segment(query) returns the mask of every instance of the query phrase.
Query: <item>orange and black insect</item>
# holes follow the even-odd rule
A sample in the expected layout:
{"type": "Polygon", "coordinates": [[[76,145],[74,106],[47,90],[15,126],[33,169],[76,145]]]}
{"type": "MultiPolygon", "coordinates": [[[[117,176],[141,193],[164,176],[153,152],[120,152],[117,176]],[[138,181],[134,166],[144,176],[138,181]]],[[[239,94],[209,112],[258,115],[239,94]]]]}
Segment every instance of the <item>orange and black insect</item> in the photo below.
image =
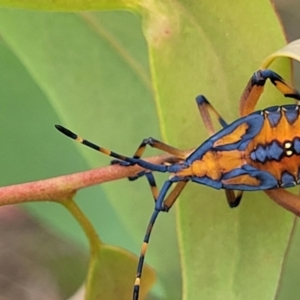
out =
{"type": "Polygon", "coordinates": [[[127,166],[138,165],[146,170],[129,179],[135,179],[145,175],[150,185],[152,193],[155,200],[155,206],[146,231],[139,260],[133,293],[133,299],[137,300],[139,296],[140,282],[144,260],[152,229],[159,212],[168,212],[187,183],[191,181],[218,189],[225,189],[228,203],[230,207],[237,207],[241,199],[243,191],[250,191],[265,190],[290,187],[300,183],[300,128],[299,105],[287,105],[270,107],[264,110],[253,112],[255,106],[262,92],[267,78],[286,97],[300,100],[300,94],[297,90],[290,86],[277,74],[270,70],[259,70],[252,76],[243,93],[240,102],[240,113],[242,117],[228,125],[210,104],[204,96],[199,96],[195,99],[207,130],[213,135],[189,154],[166,144],[153,138],[144,139],[132,157],[121,155],[98,146],[82,138],[60,125],[56,125],[57,129],[69,137],[87,146],[119,160],[120,165],[127,166]],[[174,156],[174,160],[159,164],[153,164],[141,159],[147,145],[161,150],[174,156]],[[153,175],[153,171],[171,173],[170,177],[165,182],[159,192],[153,175]],[[223,128],[215,134],[213,127],[210,113],[214,114],[223,128]],[[175,187],[169,192],[171,185],[175,187]]]}

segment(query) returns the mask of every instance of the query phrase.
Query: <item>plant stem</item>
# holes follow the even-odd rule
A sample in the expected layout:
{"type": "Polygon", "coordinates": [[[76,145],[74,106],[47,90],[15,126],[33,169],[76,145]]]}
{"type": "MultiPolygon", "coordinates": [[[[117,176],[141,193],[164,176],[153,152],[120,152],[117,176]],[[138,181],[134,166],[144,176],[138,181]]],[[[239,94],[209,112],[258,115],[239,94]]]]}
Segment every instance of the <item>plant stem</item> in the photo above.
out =
{"type": "MultiPolygon", "coordinates": [[[[144,169],[136,165],[128,167],[124,167],[117,165],[112,165],[110,166],[104,167],[76,173],[38,181],[12,185],[3,187],[0,188],[0,206],[21,203],[39,201],[54,201],[58,202],[73,197],[78,190],[82,188],[102,183],[132,176],[144,169]]],[[[153,163],[160,164],[168,158],[173,157],[169,155],[162,155],[149,158],[144,160],[153,163]]]]}
{"type": "Polygon", "coordinates": [[[63,205],[73,216],[78,222],[83,230],[88,239],[90,247],[90,250],[92,255],[98,252],[101,245],[101,240],[100,240],[98,235],[94,228],[88,219],[73,199],[74,198],[69,198],[64,201],[60,201],[59,203],[63,205]]]}

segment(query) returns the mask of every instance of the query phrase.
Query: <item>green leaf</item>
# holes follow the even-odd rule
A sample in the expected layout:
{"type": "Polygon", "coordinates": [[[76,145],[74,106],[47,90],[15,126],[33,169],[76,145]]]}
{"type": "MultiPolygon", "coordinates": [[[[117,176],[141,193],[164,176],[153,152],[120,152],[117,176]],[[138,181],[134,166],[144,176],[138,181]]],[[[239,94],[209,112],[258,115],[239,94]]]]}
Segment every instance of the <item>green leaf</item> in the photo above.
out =
{"type": "MultiPolygon", "coordinates": [[[[66,207],[78,222],[88,238],[90,249],[90,262],[86,282],[85,299],[89,300],[106,299],[129,299],[132,294],[132,278],[134,278],[137,261],[136,257],[127,251],[123,250],[119,248],[105,245],[100,240],[92,225],[72,198],[67,200],[58,202],[66,207]]],[[[144,274],[143,289],[140,295],[141,299],[143,299],[153,284],[155,279],[155,274],[147,265],[144,270],[144,274]]]]}
{"type": "Polygon", "coordinates": [[[35,1],[22,1],[0,0],[0,5],[4,7],[17,8],[30,9],[50,11],[61,11],[70,12],[81,11],[94,10],[121,9],[125,8],[130,9],[136,9],[140,6],[139,0],[130,0],[132,1],[124,0],[112,0],[90,1],[79,0],[73,1],[67,0],[51,1],[47,0],[35,1]]]}
{"type": "MultiPolygon", "coordinates": [[[[2,131],[6,143],[3,148],[2,168],[7,171],[6,176],[2,176],[2,185],[60,175],[108,164],[110,159],[74,143],[60,135],[54,128],[54,124],[61,123],[75,130],[79,130],[91,139],[131,155],[143,137],[158,131],[148,72],[146,47],[137,18],[127,13],[94,14],[90,15],[54,14],[8,10],[0,10],[1,18],[0,25],[4,40],[14,52],[25,68],[3,47],[3,77],[1,90],[4,109],[1,111],[2,131]],[[136,124],[144,124],[146,119],[151,129],[136,124]],[[55,112],[61,116],[60,121],[55,112]]],[[[148,185],[143,181],[132,184],[124,180],[124,183],[114,183],[88,189],[80,192],[77,198],[80,206],[92,221],[104,242],[126,248],[135,253],[139,253],[149,214],[153,207],[153,201],[148,201],[150,194],[148,185]],[[146,195],[144,200],[140,195],[146,195]]],[[[58,232],[65,234],[86,246],[86,239],[75,221],[56,204],[30,204],[30,211],[54,226],[58,232]]],[[[132,291],[135,272],[129,271],[127,288],[132,291]]],[[[115,276],[115,283],[120,278],[124,281],[124,274],[118,272],[115,276]]],[[[125,266],[128,259],[121,250],[119,254],[123,258],[125,266]]],[[[173,257],[167,254],[161,258],[167,260],[173,257]]],[[[119,257],[114,264],[121,266],[119,257]]]]}
{"type": "MultiPolygon", "coordinates": [[[[226,121],[234,121],[238,116],[238,100],[248,80],[264,58],[285,43],[281,28],[269,1],[255,1],[239,3],[230,1],[198,2],[183,2],[159,5],[149,12],[144,31],[150,46],[151,61],[158,102],[158,109],[164,135],[169,143],[175,146],[190,148],[197,145],[207,137],[204,126],[200,123],[197,110],[193,100],[197,94],[204,94],[219,111],[226,121]]],[[[184,192],[178,204],[178,228],[181,253],[184,299],[272,299],[276,292],[286,249],[294,218],[291,214],[278,207],[262,193],[246,193],[242,203],[238,209],[228,210],[223,193],[204,187],[190,185],[184,192]]],[[[262,101],[263,107],[281,101],[282,97],[275,89],[273,94],[268,88],[262,101]]],[[[282,63],[277,70],[286,78],[288,66],[282,63]]]]}
{"type": "Polygon", "coordinates": [[[262,64],[262,68],[268,68],[272,63],[275,59],[280,58],[289,58],[293,59],[297,61],[300,61],[300,39],[299,39],[290,43],[278,50],[271,54],[264,60],[262,64]]]}
{"type": "MultiPolygon", "coordinates": [[[[128,255],[127,251],[121,252],[119,248],[104,245],[96,252],[92,255],[89,267],[89,273],[87,279],[86,292],[85,299],[89,300],[106,299],[132,299],[132,292],[133,278],[135,277],[136,265],[136,257],[133,255],[128,255]]],[[[150,288],[153,284],[154,280],[154,272],[148,268],[146,268],[143,278],[143,287],[141,290],[140,299],[145,299],[145,295],[149,292],[150,288]]]]}

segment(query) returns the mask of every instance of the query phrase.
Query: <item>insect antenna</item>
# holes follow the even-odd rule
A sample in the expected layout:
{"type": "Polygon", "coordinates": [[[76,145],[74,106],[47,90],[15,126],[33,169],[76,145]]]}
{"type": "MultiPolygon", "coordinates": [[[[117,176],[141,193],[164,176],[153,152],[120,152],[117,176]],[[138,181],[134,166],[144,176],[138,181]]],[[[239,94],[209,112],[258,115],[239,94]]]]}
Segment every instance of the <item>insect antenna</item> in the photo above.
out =
{"type": "Polygon", "coordinates": [[[134,157],[130,157],[122,155],[107,149],[99,146],[79,136],[68,129],[60,125],[55,125],[56,129],[58,130],[65,135],[73,139],[86,146],[104,154],[109,156],[129,163],[128,166],[137,164],[143,168],[148,169],[152,171],[165,172],[169,171],[169,167],[164,165],[150,163],[139,158],[134,157]]]}
{"type": "Polygon", "coordinates": [[[102,153],[120,160],[126,161],[130,163],[135,164],[136,162],[131,158],[114,152],[99,146],[87,140],[82,138],[68,129],[60,125],[55,125],[55,128],[68,137],[75,140],[80,143],[86,146],[102,153]]]}

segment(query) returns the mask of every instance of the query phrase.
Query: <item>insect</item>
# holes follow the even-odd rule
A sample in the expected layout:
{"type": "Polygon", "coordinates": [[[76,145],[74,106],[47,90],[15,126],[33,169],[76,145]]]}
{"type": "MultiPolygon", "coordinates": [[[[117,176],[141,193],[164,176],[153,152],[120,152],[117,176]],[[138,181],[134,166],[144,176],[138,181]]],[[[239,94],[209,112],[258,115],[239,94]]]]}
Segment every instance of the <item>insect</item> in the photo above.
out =
{"type": "Polygon", "coordinates": [[[145,176],[149,183],[155,204],[144,238],[133,289],[133,299],[138,300],[144,260],[152,229],[160,212],[168,212],[185,186],[190,181],[212,187],[216,189],[225,189],[227,201],[230,207],[235,207],[239,205],[244,191],[256,191],[290,187],[300,183],[300,126],[299,105],[290,105],[276,106],[253,112],[256,104],[263,91],[267,79],[286,97],[300,100],[300,93],[288,84],[277,74],[270,70],[258,70],[251,78],[242,94],[240,101],[240,111],[241,117],[230,124],[226,123],[204,96],[197,96],[196,101],[205,126],[211,136],[198,147],[189,154],[153,138],[144,139],[132,157],[124,156],[101,147],[84,139],[67,129],[59,125],[55,125],[58,130],[69,137],[89,147],[101,152],[118,160],[121,165],[126,166],[138,165],[145,170],[130,179],[134,179],[145,176]],[[171,154],[173,158],[161,164],[154,164],[141,159],[147,145],[171,154]],[[172,174],[164,183],[161,189],[157,188],[153,172],[163,172],[172,174]],[[215,115],[223,128],[215,134],[212,121],[211,114],[215,115]]]}

